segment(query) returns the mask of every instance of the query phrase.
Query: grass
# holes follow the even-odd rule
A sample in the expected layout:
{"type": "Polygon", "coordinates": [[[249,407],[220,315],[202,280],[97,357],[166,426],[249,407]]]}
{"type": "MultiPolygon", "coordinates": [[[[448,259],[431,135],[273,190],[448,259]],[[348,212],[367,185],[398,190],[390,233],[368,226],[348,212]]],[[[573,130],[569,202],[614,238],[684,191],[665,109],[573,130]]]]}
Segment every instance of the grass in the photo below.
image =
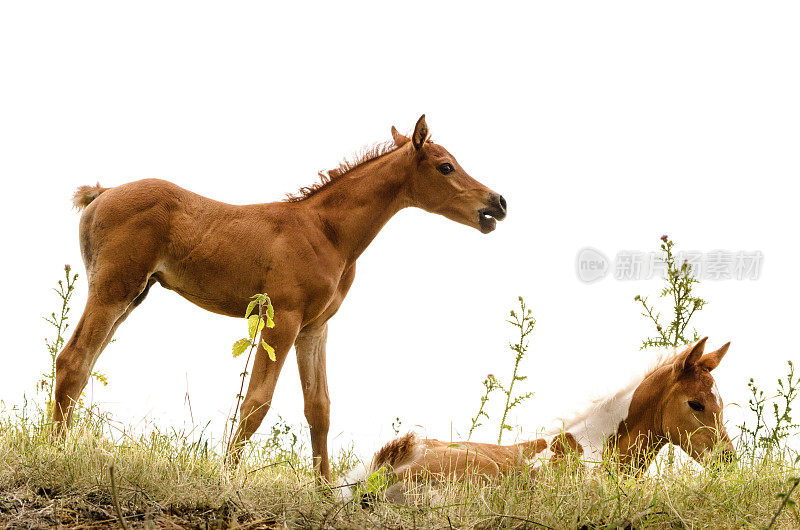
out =
{"type": "MultiPolygon", "coordinates": [[[[51,441],[47,424],[6,413],[0,421],[0,525],[32,527],[71,526],[120,526],[114,500],[127,527],[228,527],[257,528],[291,526],[321,528],[387,527],[392,528],[527,528],[700,527],[766,527],[781,503],[775,495],[788,490],[787,480],[800,471],[780,458],[762,457],[756,463],[714,472],[679,463],[638,479],[607,469],[549,469],[534,480],[525,472],[490,485],[447,484],[424,496],[415,507],[401,507],[377,501],[365,509],[358,502],[344,502],[315,486],[309,459],[273,444],[253,444],[243,464],[235,472],[225,468],[222,452],[208,441],[177,432],[132,436],[96,412],[84,412],[64,442],[51,441]],[[113,464],[115,481],[112,489],[110,470],[113,464]]],[[[800,527],[800,516],[792,505],[781,511],[774,527],[800,527]]],[[[336,460],[336,474],[355,463],[351,453],[341,453],[336,460]]]]}
{"type": "MultiPolygon", "coordinates": [[[[0,413],[0,527],[142,527],[261,528],[284,527],[323,528],[690,528],[769,527],[800,528],[800,515],[791,496],[793,480],[800,475],[797,460],[777,456],[796,428],[789,415],[799,387],[791,363],[786,383],[779,381],[778,396],[784,400],[774,411],[774,423],[764,416],[768,399],[752,380],[750,409],[756,417],[755,426],[743,429],[750,446],[741,448],[741,462],[723,470],[701,469],[697,466],[658,460],[662,468],[639,478],[620,473],[612,464],[589,469],[575,465],[550,467],[533,479],[527,470],[487,485],[449,483],[420,488],[415,506],[398,506],[377,500],[364,507],[359,500],[347,502],[315,484],[311,462],[298,443],[297,434],[282,420],[272,426],[272,436],[247,446],[245,457],[236,470],[225,467],[225,440],[211,441],[204,433],[152,430],[146,434],[122,428],[94,407],[80,408],[65,441],[53,441],[48,421],[55,372],[43,374],[44,406],[29,415],[29,407],[0,413]]],[[[492,375],[483,383],[486,391],[469,433],[489,418],[484,408],[491,392],[499,388],[505,396],[505,411],[499,427],[502,437],[508,410],[530,395],[512,397],[513,383],[524,380],[517,369],[527,350],[527,335],[533,330],[533,319],[520,297],[522,319],[510,313],[521,333],[518,343],[510,346],[516,355],[513,374],[507,392],[492,375]]],[[[63,344],[69,298],[77,277],[65,266],[66,287],[59,282],[62,316],[50,315],[55,337],[46,343],[52,359],[63,344]]],[[[342,452],[333,459],[333,472],[339,476],[357,463],[351,452],[342,452]]],[[[240,353],[254,347],[258,328],[250,321],[250,338],[238,341],[240,353]]],[[[682,299],[691,294],[690,282],[682,299]]],[[[691,313],[677,329],[684,329],[691,313]]]]}

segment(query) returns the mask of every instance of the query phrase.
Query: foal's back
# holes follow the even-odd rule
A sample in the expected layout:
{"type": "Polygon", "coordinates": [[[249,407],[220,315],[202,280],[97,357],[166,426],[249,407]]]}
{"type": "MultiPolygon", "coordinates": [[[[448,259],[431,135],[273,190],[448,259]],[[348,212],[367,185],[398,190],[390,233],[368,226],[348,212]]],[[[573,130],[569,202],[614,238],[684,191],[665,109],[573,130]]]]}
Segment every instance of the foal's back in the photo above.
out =
{"type": "Polygon", "coordinates": [[[304,253],[303,245],[297,245],[292,232],[303,225],[303,217],[296,205],[283,202],[248,205],[233,205],[210,199],[163,180],[147,179],[124,184],[113,188],[83,187],[76,194],[76,204],[85,196],[97,195],[87,206],[80,223],[80,245],[90,280],[122,292],[141,292],[141,286],[151,279],[176,292],[205,309],[231,316],[242,316],[248,297],[254,293],[263,292],[270,272],[279,268],[275,256],[285,259],[293,253],[304,253]]]}

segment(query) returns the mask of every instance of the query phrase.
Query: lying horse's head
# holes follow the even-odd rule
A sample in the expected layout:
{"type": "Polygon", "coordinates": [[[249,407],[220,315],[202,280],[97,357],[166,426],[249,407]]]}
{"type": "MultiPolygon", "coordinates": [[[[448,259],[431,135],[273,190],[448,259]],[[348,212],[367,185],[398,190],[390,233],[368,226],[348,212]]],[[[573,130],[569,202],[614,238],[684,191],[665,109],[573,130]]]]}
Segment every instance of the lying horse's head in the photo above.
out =
{"type": "Polygon", "coordinates": [[[729,348],[730,342],[713,352],[704,355],[705,337],[678,357],[672,367],[672,382],[663,403],[662,414],[662,428],[666,436],[696,460],[702,462],[711,459],[732,460],[735,456],[733,445],[723,423],[723,402],[711,371],[717,367],[729,348]]]}
{"type": "Polygon", "coordinates": [[[440,214],[450,219],[478,229],[483,233],[489,233],[495,229],[497,220],[505,219],[507,208],[505,199],[470,176],[445,148],[428,140],[428,128],[423,114],[418,120],[411,138],[401,135],[393,126],[392,133],[395,144],[400,148],[410,143],[414,160],[409,182],[409,193],[412,204],[427,211],[440,214]]]}
{"type": "MultiPolygon", "coordinates": [[[[730,342],[710,353],[704,354],[706,337],[689,347],[675,358],[673,363],[663,366],[646,378],[635,391],[630,407],[630,414],[626,421],[628,425],[651,425],[661,443],[656,443],[656,448],[664,443],[671,442],[681,447],[686,453],[699,462],[704,463],[733,460],[735,456],[733,445],[723,423],[723,402],[711,372],[717,367],[729,348],[730,342]]],[[[628,439],[630,449],[637,445],[637,441],[628,439]]],[[[642,464],[641,458],[634,458],[642,464]]]]}

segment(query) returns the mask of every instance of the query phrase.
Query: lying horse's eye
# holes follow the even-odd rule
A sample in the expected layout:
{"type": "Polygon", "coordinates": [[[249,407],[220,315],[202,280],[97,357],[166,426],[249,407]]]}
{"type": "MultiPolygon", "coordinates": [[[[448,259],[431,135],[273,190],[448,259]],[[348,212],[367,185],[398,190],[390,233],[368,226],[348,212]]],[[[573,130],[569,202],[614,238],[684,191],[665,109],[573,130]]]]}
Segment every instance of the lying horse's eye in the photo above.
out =
{"type": "Polygon", "coordinates": [[[702,403],[695,401],[688,401],[689,406],[694,410],[699,412],[704,411],[705,407],[702,403]]]}
{"type": "Polygon", "coordinates": [[[443,174],[446,175],[454,171],[454,170],[453,166],[449,163],[444,163],[440,165],[439,165],[437,169],[443,174]]]}

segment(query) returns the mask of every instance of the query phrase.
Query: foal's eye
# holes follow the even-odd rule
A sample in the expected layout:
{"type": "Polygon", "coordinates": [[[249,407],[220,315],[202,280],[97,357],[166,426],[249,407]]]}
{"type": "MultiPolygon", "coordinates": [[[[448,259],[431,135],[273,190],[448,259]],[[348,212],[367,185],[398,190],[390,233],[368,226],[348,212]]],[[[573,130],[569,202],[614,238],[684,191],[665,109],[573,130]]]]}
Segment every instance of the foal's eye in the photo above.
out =
{"type": "Polygon", "coordinates": [[[454,170],[453,166],[449,163],[444,163],[440,165],[439,165],[437,169],[443,174],[446,175],[454,171],[454,170]]]}
{"type": "Polygon", "coordinates": [[[688,401],[689,406],[694,410],[699,412],[704,411],[705,407],[702,403],[695,401],[688,401]]]}

